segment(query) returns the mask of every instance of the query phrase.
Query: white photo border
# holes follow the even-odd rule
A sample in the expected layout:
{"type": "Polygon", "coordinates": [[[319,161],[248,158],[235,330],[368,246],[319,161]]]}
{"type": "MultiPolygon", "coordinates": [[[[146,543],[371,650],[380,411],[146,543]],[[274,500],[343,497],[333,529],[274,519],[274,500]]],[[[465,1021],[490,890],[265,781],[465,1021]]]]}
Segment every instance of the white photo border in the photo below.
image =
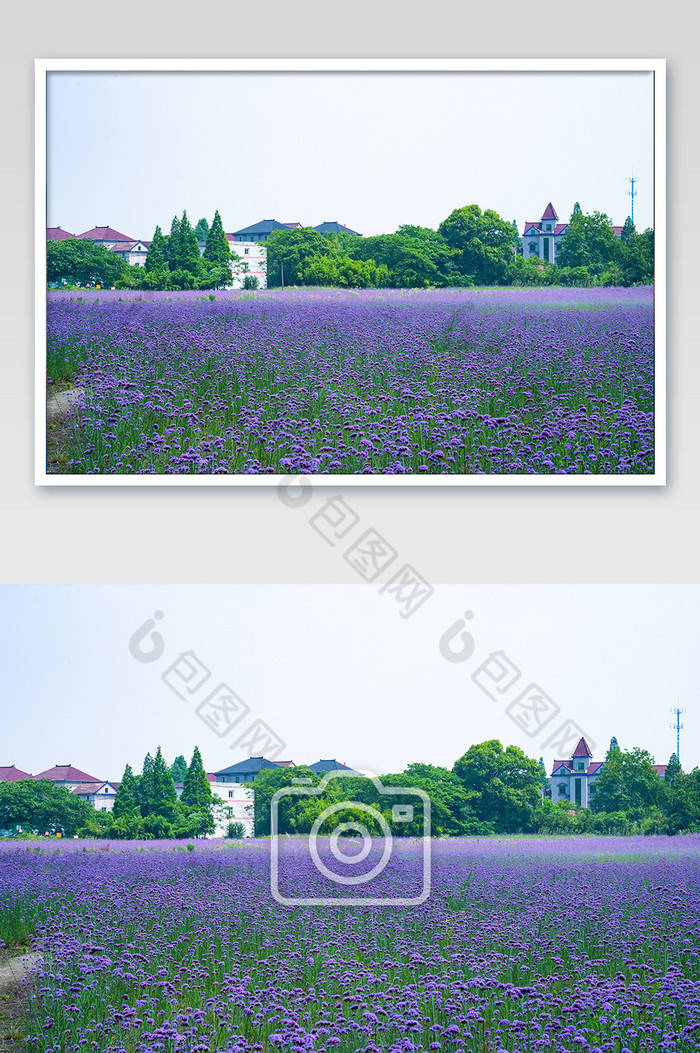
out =
{"type": "Polygon", "coordinates": [[[412,72],[648,72],[653,74],[654,204],[655,285],[654,290],[655,370],[654,386],[655,414],[654,472],[643,475],[558,475],[462,474],[458,475],[320,474],[303,477],[318,486],[398,486],[403,488],[433,486],[662,486],[666,484],[666,60],[633,58],[549,59],[486,59],[480,58],[424,59],[317,58],[155,59],[50,59],[35,59],[35,485],[64,486],[279,486],[289,475],[73,475],[49,474],[46,470],[47,425],[46,420],[46,352],[47,76],[53,72],[412,72]]]}

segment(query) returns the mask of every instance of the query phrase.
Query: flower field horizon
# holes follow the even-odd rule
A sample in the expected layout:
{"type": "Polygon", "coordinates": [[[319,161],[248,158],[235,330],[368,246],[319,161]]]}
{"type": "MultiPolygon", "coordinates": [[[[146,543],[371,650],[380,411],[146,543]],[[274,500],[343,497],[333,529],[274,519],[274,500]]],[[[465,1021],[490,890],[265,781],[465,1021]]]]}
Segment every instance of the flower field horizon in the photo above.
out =
{"type": "Polygon", "coordinates": [[[387,475],[647,475],[654,472],[654,312],[652,287],[578,289],[483,288],[443,290],[365,290],[309,289],[202,293],[49,292],[47,312],[47,377],[50,388],[70,384],[85,393],[72,413],[67,471],[72,474],[184,475],[382,474],[387,475]]]}
{"type": "MultiPolygon", "coordinates": [[[[433,885],[429,900],[415,907],[282,907],[271,898],[269,841],[197,841],[191,850],[171,842],[0,842],[0,948],[29,933],[42,958],[27,986],[28,1048],[44,1053],[180,1051],[184,1053],[307,1053],[429,1053],[609,1053],[689,1053],[698,1049],[700,1020],[700,834],[671,837],[619,837],[461,839],[433,841],[433,885]]],[[[414,840],[399,841],[380,880],[385,889],[400,887],[421,849],[414,840]]],[[[296,869],[303,887],[314,888],[316,870],[298,840],[296,869]]]]}

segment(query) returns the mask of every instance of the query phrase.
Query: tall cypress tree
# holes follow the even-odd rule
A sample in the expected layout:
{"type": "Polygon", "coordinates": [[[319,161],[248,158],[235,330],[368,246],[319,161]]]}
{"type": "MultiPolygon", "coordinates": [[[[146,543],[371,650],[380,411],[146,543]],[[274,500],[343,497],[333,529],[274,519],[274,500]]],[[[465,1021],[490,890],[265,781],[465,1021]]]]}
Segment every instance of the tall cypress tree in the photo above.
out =
{"type": "Polygon", "coordinates": [[[143,766],[138,788],[138,802],[140,806],[142,816],[144,817],[152,813],[153,809],[154,791],[154,761],[149,752],[144,759],[143,766]]]}
{"type": "Polygon", "coordinates": [[[206,242],[209,231],[209,224],[206,218],[201,218],[197,223],[194,229],[195,234],[198,242],[206,242]]]}
{"type": "Polygon", "coordinates": [[[679,760],[675,752],[671,756],[667,764],[664,778],[667,783],[673,784],[682,771],[679,760]]]}
{"type": "Polygon", "coordinates": [[[182,804],[191,805],[199,811],[208,811],[212,803],[211,787],[207,779],[199,749],[195,747],[191,761],[185,779],[183,792],[181,798],[182,804]]]}
{"type": "Polygon", "coordinates": [[[170,821],[174,820],[177,809],[177,796],[173,779],[159,746],[153,762],[153,794],[151,814],[159,815],[170,821]]]}
{"type": "Polygon", "coordinates": [[[180,249],[181,255],[180,266],[191,273],[197,274],[200,269],[200,262],[201,258],[196,236],[189,221],[185,209],[180,222],[180,249]]]}
{"type": "Polygon", "coordinates": [[[167,250],[166,241],[162,233],[160,226],[156,226],[154,234],[147,255],[145,263],[145,267],[147,271],[160,271],[168,269],[167,250]]]}
{"type": "Polygon", "coordinates": [[[214,264],[225,266],[229,264],[231,257],[230,247],[224,231],[223,226],[219,212],[217,209],[206,241],[206,246],[204,252],[204,259],[214,264]]]}
{"type": "Polygon", "coordinates": [[[137,787],[131,766],[127,763],[114,800],[112,814],[114,818],[129,817],[138,815],[137,787]]]}
{"type": "Polygon", "coordinates": [[[187,774],[188,766],[185,757],[181,754],[176,757],[169,769],[175,783],[184,783],[187,774]]]}
{"type": "Polygon", "coordinates": [[[172,219],[170,233],[167,243],[167,254],[168,264],[171,271],[181,269],[182,265],[182,254],[180,221],[176,214],[172,219]]]}

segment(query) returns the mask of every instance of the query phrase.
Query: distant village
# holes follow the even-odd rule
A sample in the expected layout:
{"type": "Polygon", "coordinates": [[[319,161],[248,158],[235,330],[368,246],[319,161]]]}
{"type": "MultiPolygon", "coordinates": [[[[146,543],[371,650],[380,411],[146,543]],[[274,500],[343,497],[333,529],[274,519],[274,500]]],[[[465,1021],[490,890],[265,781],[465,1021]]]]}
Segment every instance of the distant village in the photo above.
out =
{"type": "MultiPolygon", "coordinates": [[[[280,222],[271,218],[225,235],[232,252],[247,265],[244,271],[234,271],[232,288],[243,288],[245,275],[257,277],[258,288],[267,288],[267,269],[265,241],[274,230],[301,228],[302,224],[298,222],[280,222]]],[[[96,244],[113,252],[130,265],[145,267],[146,259],[151,242],[144,239],[135,239],[107,225],[93,228],[80,234],[74,234],[60,227],[48,227],[46,231],[47,241],[60,241],[71,238],[91,240],[96,244]]],[[[336,221],[329,221],[312,228],[322,234],[343,232],[356,234],[359,233],[336,221]]],[[[205,242],[201,241],[199,247],[202,256],[205,249],[205,242]]]]}
{"type": "MultiPolygon", "coordinates": [[[[303,767],[320,776],[335,773],[364,774],[335,759],[322,759],[307,765],[299,765],[291,760],[272,760],[257,755],[206,775],[212,793],[224,802],[215,817],[216,829],[212,836],[223,837],[231,820],[242,823],[247,837],[253,835],[253,807],[256,779],[261,771],[268,769],[303,767]]],[[[594,760],[585,738],[581,736],[569,759],[554,759],[545,794],[555,803],[568,801],[584,809],[590,808],[597,782],[605,765],[604,761],[594,760]]],[[[69,764],[58,764],[33,776],[12,765],[0,768],[0,782],[14,782],[25,779],[44,779],[69,790],[98,810],[111,813],[120,782],[112,780],[101,780],[69,764]]],[[[654,764],[654,769],[660,778],[664,779],[667,764],[654,764]]],[[[184,784],[176,782],[175,787],[178,798],[182,795],[184,784]]]]}
{"type": "MultiPolygon", "coordinates": [[[[273,231],[303,228],[300,222],[281,222],[275,219],[263,220],[225,235],[233,254],[245,263],[246,267],[238,272],[234,267],[232,288],[242,288],[246,274],[257,278],[257,288],[267,288],[267,266],[265,242],[273,231]]],[[[524,259],[538,259],[546,263],[555,263],[569,223],[560,222],[554,206],[549,202],[539,220],[525,222],[519,247],[524,259]]],[[[76,235],[60,227],[48,227],[46,231],[47,241],[60,241],[70,238],[87,239],[111,251],[131,265],[144,267],[151,241],[143,239],[135,239],[107,225],[95,227],[76,235]]],[[[337,221],[326,221],[312,228],[320,234],[348,233],[363,237],[360,233],[337,221]]],[[[621,239],[623,226],[611,226],[615,237],[621,239]]],[[[204,254],[205,244],[202,240],[199,245],[200,254],[204,254]]]]}

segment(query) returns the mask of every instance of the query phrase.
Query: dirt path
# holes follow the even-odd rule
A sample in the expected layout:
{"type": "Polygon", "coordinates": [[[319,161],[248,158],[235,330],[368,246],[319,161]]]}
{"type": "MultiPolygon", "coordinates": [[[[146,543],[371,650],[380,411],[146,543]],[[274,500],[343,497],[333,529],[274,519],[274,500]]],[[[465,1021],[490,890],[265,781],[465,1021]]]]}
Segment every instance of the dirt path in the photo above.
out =
{"type": "Polygon", "coordinates": [[[17,1053],[25,1048],[24,1033],[24,1001],[21,982],[32,967],[38,963],[40,956],[34,953],[28,953],[0,961],[0,1051],[13,1051],[17,1053]]]}
{"type": "Polygon", "coordinates": [[[70,426],[68,418],[70,412],[83,398],[86,392],[81,388],[75,387],[60,391],[48,390],[47,395],[46,411],[47,423],[47,435],[46,466],[47,474],[63,474],[67,472],[67,446],[70,433],[70,426]]]}

